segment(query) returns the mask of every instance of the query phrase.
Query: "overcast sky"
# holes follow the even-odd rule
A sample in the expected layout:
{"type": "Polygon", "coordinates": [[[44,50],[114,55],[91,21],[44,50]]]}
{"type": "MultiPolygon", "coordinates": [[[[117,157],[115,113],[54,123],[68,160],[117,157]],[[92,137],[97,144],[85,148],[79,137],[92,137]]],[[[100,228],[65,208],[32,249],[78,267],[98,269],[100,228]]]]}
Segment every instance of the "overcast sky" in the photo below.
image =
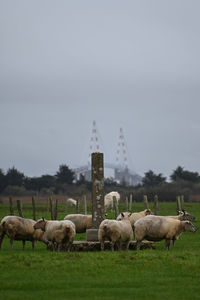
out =
{"type": "Polygon", "coordinates": [[[123,128],[128,150],[128,161],[133,170],[143,176],[149,169],[167,176],[179,165],[190,171],[200,171],[200,16],[200,0],[189,0],[145,0],[131,1],[104,0],[98,1],[78,0],[74,1],[62,0],[29,0],[0,0],[0,167],[5,171],[14,166],[28,176],[39,176],[45,174],[55,174],[61,164],[66,164],[71,168],[87,163],[93,120],[96,120],[98,131],[101,138],[101,147],[107,162],[115,162],[120,127],[123,128]]]}

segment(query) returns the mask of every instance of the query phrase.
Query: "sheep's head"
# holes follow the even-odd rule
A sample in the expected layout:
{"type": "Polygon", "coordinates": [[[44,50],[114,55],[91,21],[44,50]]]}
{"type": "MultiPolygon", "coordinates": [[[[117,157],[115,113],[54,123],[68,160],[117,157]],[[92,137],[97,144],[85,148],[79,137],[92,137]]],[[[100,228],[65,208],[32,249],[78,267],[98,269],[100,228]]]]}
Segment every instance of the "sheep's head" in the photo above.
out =
{"type": "Polygon", "coordinates": [[[145,215],[153,215],[153,213],[152,213],[151,209],[146,209],[145,211],[145,215]]]}
{"type": "Polygon", "coordinates": [[[189,221],[182,221],[184,222],[185,230],[191,232],[196,232],[197,230],[197,228],[189,221]]]}
{"type": "Polygon", "coordinates": [[[191,214],[184,210],[182,211],[183,213],[184,220],[194,221],[195,220],[195,216],[191,215],[191,214]]]}
{"type": "Polygon", "coordinates": [[[120,214],[117,218],[118,222],[119,221],[125,218],[130,218],[130,217],[132,213],[127,212],[124,212],[120,213],[120,214]]]}
{"type": "Polygon", "coordinates": [[[33,229],[43,229],[41,230],[45,231],[46,220],[43,218],[40,219],[35,223],[33,227],[35,228],[33,229]]]}

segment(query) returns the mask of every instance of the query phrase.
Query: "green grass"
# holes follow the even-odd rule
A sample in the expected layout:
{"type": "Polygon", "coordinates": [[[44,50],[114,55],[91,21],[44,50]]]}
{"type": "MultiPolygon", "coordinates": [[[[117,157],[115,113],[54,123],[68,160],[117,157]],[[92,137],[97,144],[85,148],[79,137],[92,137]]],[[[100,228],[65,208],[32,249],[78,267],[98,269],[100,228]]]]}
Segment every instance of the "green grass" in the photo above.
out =
{"type": "MultiPolygon", "coordinates": [[[[4,240],[0,254],[0,299],[89,299],[163,299],[200,299],[200,288],[199,284],[200,280],[200,232],[194,233],[184,233],[176,243],[175,247],[168,252],[165,249],[164,240],[156,244],[156,250],[131,251],[117,251],[113,253],[109,251],[101,252],[92,252],[54,253],[46,250],[42,243],[37,242],[33,252],[31,248],[31,243],[27,243],[25,251],[21,251],[22,247],[21,242],[14,242],[14,251],[9,250],[9,242],[7,238],[4,240]]],[[[200,221],[200,203],[186,203],[184,208],[193,214],[198,218],[194,223],[198,228],[200,221]]],[[[163,215],[174,214],[176,207],[175,203],[159,203],[159,213],[163,215]]],[[[0,218],[9,214],[9,209],[7,204],[0,204],[0,218]]],[[[37,215],[38,218],[42,216],[49,217],[49,213],[46,213],[45,206],[39,205],[37,215]]],[[[31,217],[31,206],[23,204],[25,217],[31,217]]],[[[60,220],[65,214],[65,207],[60,206],[58,217],[60,220]]],[[[133,207],[135,211],[143,209],[143,203],[136,203],[133,207]]],[[[85,234],[79,234],[75,239],[85,239],[85,234]]],[[[122,203],[120,209],[123,210],[122,203]]],[[[74,212],[73,207],[70,212],[74,212]]],[[[110,213],[108,217],[113,217],[110,213]]]]}

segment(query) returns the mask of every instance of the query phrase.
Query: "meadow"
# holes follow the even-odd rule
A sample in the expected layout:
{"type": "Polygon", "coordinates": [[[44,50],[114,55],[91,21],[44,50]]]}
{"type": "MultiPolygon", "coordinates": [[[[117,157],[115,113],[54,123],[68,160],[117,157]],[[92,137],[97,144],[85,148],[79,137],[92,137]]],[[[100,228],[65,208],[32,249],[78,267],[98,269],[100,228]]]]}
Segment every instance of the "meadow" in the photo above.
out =
{"type": "MultiPolygon", "coordinates": [[[[150,249],[138,251],[131,250],[127,251],[116,251],[113,253],[109,251],[101,252],[71,252],[73,253],[62,252],[58,253],[47,251],[45,245],[39,242],[36,243],[35,250],[31,250],[31,243],[27,241],[25,251],[22,251],[22,243],[15,241],[13,251],[10,250],[8,237],[4,239],[0,253],[0,299],[79,299],[170,299],[200,299],[200,231],[195,233],[184,233],[176,243],[174,248],[172,247],[170,251],[166,251],[164,241],[156,243],[156,250],[150,249]]],[[[163,202],[159,204],[159,215],[169,215],[176,214],[176,206],[175,202],[163,202]]],[[[193,222],[195,226],[199,227],[200,221],[200,203],[185,203],[185,209],[192,214],[196,216],[196,221],[193,222]]],[[[50,214],[47,210],[46,204],[39,203],[37,206],[37,218],[44,217],[49,218],[50,214]]],[[[67,213],[74,213],[76,209],[72,208],[66,212],[66,208],[64,204],[59,204],[58,219],[62,219],[67,213]]],[[[25,217],[32,218],[32,211],[31,204],[23,204],[23,212],[25,217]]],[[[9,214],[9,207],[7,203],[2,203],[0,206],[0,218],[9,214]]],[[[144,204],[140,202],[133,203],[133,211],[139,211],[144,209],[144,204]]],[[[85,240],[85,234],[76,234],[76,240],[85,240]]],[[[124,210],[123,202],[120,206],[120,211],[124,210]]],[[[109,213],[107,217],[112,218],[113,214],[109,213]]],[[[150,209],[154,205],[150,203],[150,209]]],[[[17,214],[16,207],[14,212],[17,214]]]]}

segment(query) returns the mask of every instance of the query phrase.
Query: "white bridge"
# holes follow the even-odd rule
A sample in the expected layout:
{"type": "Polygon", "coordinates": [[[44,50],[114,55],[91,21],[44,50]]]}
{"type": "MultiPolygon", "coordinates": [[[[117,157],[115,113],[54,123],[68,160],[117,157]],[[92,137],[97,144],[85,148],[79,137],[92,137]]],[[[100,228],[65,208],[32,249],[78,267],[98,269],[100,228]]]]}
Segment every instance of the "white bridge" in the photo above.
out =
{"type": "MultiPolygon", "coordinates": [[[[110,169],[114,170],[114,175],[113,179],[117,182],[120,183],[124,183],[124,182],[128,185],[132,185],[134,186],[142,182],[142,177],[134,172],[129,170],[128,168],[124,168],[124,167],[118,164],[109,163],[105,162],[104,164],[104,168],[106,169],[110,169]]],[[[89,165],[86,165],[73,169],[74,172],[77,180],[79,179],[81,174],[85,177],[86,180],[91,181],[91,165],[87,164],[89,165]]]]}

